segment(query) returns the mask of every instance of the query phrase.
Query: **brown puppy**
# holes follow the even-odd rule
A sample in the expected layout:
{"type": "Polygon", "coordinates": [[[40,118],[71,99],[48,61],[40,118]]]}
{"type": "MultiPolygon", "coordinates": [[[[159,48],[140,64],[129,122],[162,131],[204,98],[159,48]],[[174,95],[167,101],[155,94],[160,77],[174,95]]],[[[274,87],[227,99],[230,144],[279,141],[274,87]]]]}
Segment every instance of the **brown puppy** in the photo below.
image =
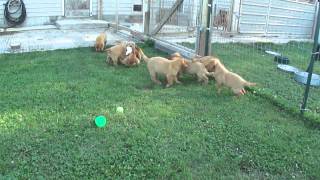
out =
{"type": "MultiPolygon", "coordinates": [[[[173,60],[174,58],[181,57],[182,57],[180,53],[176,52],[172,54],[166,59],[173,60]]],[[[177,77],[180,78],[181,78],[183,73],[184,69],[181,69],[178,73],[177,77]]],[[[187,61],[186,62],[187,64],[187,61]]]]}
{"type": "MultiPolygon", "coordinates": [[[[195,61],[190,62],[186,61],[188,65],[188,67],[182,70],[189,74],[193,74],[197,75],[198,81],[199,82],[201,82],[202,81],[205,85],[208,84],[208,77],[206,76],[212,76],[213,78],[213,73],[211,72],[209,73],[206,68],[201,62],[195,61]]],[[[175,60],[183,58],[179,53],[175,53],[170,56],[170,58],[173,60],[175,60]]]]}
{"type": "Polygon", "coordinates": [[[142,56],[140,52],[140,48],[137,46],[135,46],[134,52],[136,56],[140,61],[142,57],[142,56]]]}
{"type": "Polygon", "coordinates": [[[120,60],[122,64],[126,65],[127,66],[132,66],[140,64],[140,62],[141,56],[139,50],[140,50],[136,45],[132,46],[134,45],[128,45],[127,48],[130,47],[132,51],[131,53],[130,51],[130,54],[126,56],[123,60],[120,60]]]}
{"type": "Polygon", "coordinates": [[[101,33],[96,39],[95,48],[97,52],[99,51],[103,51],[105,46],[106,41],[106,37],[105,33],[101,33]]]}
{"type": "Polygon", "coordinates": [[[106,49],[107,54],[108,56],[106,62],[109,63],[113,64],[114,65],[118,65],[118,63],[120,60],[125,58],[126,45],[123,43],[119,43],[121,44],[118,44],[110,48],[106,49]]]}
{"type": "Polygon", "coordinates": [[[178,80],[177,75],[179,71],[183,68],[189,67],[188,66],[186,62],[183,58],[182,58],[175,60],[169,60],[165,58],[161,57],[155,57],[149,58],[145,55],[141,49],[140,48],[140,52],[144,60],[147,64],[147,67],[149,71],[151,78],[153,82],[160,85],[161,83],[157,78],[157,74],[162,74],[166,76],[167,82],[166,87],[169,87],[175,82],[180,84],[181,82],[178,80]]]}
{"type": "Polygon", "coordinates": [[[246,92],[244,88],[244,87],[251,86],[255,86],[256,84],[257,83],[252,83],[245,80],[237,74],[229,71],[230,70],[227,70],[221,62],[218,62],[215,67],[214,77],[216,81],[216,85],[218,92],[219,93],[220,93],[222,84],[223,85],[226,86],[232,89],[233,93],[234,93],[239,96],[240,95],[244,95],[246,92]]]}
{"type": "Polygon", "coordinates": [[[212,56],[205,56],[203,57],[193,58],[193,61],[195,61],[203,63],[206,68],[208,72],[214,72],[215,70],[215,68],[216,64],[220,62],[221,61],[217,58],[212,56]]]}

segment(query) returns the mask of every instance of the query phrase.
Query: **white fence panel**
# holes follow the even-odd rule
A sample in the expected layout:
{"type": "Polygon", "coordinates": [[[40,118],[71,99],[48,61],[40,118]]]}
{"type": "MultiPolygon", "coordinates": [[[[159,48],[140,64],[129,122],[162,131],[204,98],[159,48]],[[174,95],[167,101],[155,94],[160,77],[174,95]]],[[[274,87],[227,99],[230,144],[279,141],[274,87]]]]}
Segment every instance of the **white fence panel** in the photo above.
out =
{"type": "Polygon", "coordinates": [[[242,0],[240,14],[239,33],[249,33],[269,35],[280,35],[289,35],[302,37],[307,38],[311,38],[313,30],[313,27],[316,10],[316,5],[309,3],[304,3],[287,0],[272,0],[262,1],[246,0],[242,0]]]}

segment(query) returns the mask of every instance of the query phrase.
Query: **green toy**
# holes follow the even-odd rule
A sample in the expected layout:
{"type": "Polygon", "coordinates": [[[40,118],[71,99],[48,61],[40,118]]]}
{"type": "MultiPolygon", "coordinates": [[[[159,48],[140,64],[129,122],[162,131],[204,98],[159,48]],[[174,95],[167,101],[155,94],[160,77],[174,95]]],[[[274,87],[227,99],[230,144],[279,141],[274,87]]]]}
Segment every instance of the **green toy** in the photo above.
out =
{"type": "Polygon", "coordinates": [[[108,122],[107,118],[105,116],[101,115],[102,116],[97,116],[95,119],[95,123],[97,127],[101,128],[106,126],[108,122]]]}

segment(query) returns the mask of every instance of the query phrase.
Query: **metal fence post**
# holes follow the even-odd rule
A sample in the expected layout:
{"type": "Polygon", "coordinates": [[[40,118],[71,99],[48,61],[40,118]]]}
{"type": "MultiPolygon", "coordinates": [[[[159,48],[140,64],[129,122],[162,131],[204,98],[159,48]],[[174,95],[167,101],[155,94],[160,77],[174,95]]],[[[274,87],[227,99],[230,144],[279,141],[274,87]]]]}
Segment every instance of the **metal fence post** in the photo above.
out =
{"type": "Polygon", "coordinates": [[[207,56],[211,54],[211,23],[212,7],[212,0],[203,0],[201,8],[201,12],[200,24],[201,24],[199,29],[198,30],[198,36],[196,53],[201,56],[207,56]]]}
{"type": "Polygon", "coordinates": [[[117,32],[119,28],[119,0],[116,0],[116,14],[115,15],[116,27],[115,31],[117,32]]]}
{"type": "MultiPolygon", "coordinates": [[[[307,102],[309,94],[310,87],[311,85],[311,81],[313,70],[315,60],[319,59],[319,41],[320,41],[319,37],[320,19],[320,14],[318,10],[318,12],[316,26],[315,30],[314,41],[313,49],[311,59],[307,70],[308,74],[307,82],[304,94],[304,96],[300,111],[302,115],[306,109],[307,102]]],[[[319,3],[320,0],[318,0],[319,3]]]]}
{"type": "MultiPolygon", "coordinates": [[[[144,15],[143,19],[144,23],[143,22],[144,26],[144,34],[145,34],[149,35],[150,33],[150,21],[151,11],[150,13],[151,9],[151,0],[147,0],[147,8],[144,7],[143,10],[144,8],[144,15]]],[[[146,4],[144,3],[143,5],[145,6],[146,4]]]]}
{"type": "Polygon", "coordinates": [[[99,20],[103,19],[103,0],[99,0],[97,5],[98,7],[98,15],[97,19],[99,20]]]}

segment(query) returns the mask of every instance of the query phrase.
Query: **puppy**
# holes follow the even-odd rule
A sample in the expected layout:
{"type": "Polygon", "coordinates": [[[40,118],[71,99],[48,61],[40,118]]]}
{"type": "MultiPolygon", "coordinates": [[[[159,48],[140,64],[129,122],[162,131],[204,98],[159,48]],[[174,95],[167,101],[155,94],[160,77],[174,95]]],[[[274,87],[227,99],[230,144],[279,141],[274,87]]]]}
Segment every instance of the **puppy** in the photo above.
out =
{"type": "MultiPolygon", "coordinates": [[[[182,57],[180,53],[176,52],[172,54],[166,59],[173,60],[175,58],[182,57]]],[[[177,77],[180,78],[181,78],[183,73],[184,69],[181,69],[178,73],[177,77]]],[[[187,64],[187,61],[186,62],[187,64]]]]}
{"type": "Polygon", "coordinates": [[[141,56],[139,50],[141,49],[136,46],[130,45],[128,46],[127,46],[126,50],[126,54],[127,56],[122,60],[120,60],[122,64],[124,64],[126,66],[132,66],[140,64],[140,62],[141,56]]]}
{"type": "Polygon", "coordinates": [[[147,67],[151,77],[152,81],[157,84],[161,85],[161,83],[157,78],[157,74],[162,74],[166,76],[167,82],[166,86],[167,88],[171,86],[175,82],[179,84],[181,84],[177,77],[178,72],[182,69],[188,67],[186,61],[182,58],[174,60],[169,60],[165,58],[161,57],[155,57],[149,58],[145,55],[141,49],[140,48],[140,52],[142,56],[142,57],[147,64],[147,67]]]}
{"type": "Polygon", "coordinates": [[[244,88],[245,87],[251,86],[255,86],[256,84],[257,83],[252,83],[245,80],[237,74],[229,71],[230,70],[227,70],[221,62],[217,62],[217,63],[215,66],[215,71],[213,75],[216,81],[216,86],[219,94],[221,90],[221,88],[223,85],[228,87],[232,89],[233,93],[237,95],[237,96],[244,95],[246,92],[244,88]]]}
{"type": "Polygon", "coordinates": [[[101,33],[96,39],[95,48],[97,52],[99,51],[103,51],[105,46],[106,41],[106,37],[105,33],[101,33]]]}
{"type": "Polygon", "coordinates": [[[114,65],[118,65],[118,64],[120,60],[120,59],[124,59],[126,57],[125,55],[126,45],[123,43],[119,43],[121,44],[118,44],[110,48],[106,49],[107,54],[108,56],[106,62],[114,65]]]}
{"type": "Polygon", "coordinates": [[[141,51],[139,47],[137,46],[136,45],[134,51],[136,56],[140,61],[142,57],[140,51],[141,51]]]}
{"type": "Polygon", "coordinates": [[[221,61],[217,58],[212,56],[203,56],[205,57],[201,57],[193,58],[193,61],[197,62],[201,62],[206,68],[208,72],[214,72],[215,70],[215,68],[216,64],[220,62],[221,61]]]}
{"type": "MultiPolygon", "coordinates": [[[[205,85],[208,84],[208,77],[206,76],[212,76],[213,78],[213,73],[211,72],[209,73],[206,68],[205,65],[200,62],[196,61],[191,61],[193,62],[187,61],[185,62],[189,65],[188,66],[187,68],[183,69],[186,73],[190,74],[194,75],[193,74],[197,75],[198,81],[199,82],[203,82],[205,85]]],[[[173,60],[184,58],[178,53],[175,53],[170,56],[170,58],[173,60]]]]}

